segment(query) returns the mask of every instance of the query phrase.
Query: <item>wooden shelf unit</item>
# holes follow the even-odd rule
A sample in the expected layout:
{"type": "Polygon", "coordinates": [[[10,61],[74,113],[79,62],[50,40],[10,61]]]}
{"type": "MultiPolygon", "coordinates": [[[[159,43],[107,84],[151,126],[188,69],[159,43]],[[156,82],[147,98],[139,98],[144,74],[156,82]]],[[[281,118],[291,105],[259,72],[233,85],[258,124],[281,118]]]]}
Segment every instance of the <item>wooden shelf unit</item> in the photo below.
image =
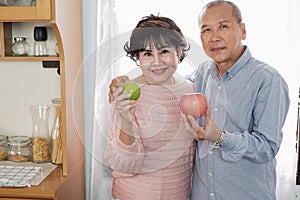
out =
{"type": "Polygon", "coordinates": [[[63,199],[81,200],[85,198],[84,156],[83,127],[83,100],[81,87],[74,89],[74,86],[82,86],[81,67],[82,62],[81,23],[81,0],[36,0],[36,6],[0,6],[0,62],[5,61],[17,61],[21,63],[28,61],[40,61],[42,66],[42,61],[59,61],[60,65],[60,86],[62,105],[62,124],[63,164],[59,167],[51,174],[38,186],[33,186],[30,188],[0,188],[0,199],[63,199]],[[35,56],[12,56],[11,50],[12,40],[12,31],[11,24],[17,22],[35,22],[51,24],[57,43],[59,52],[59,56],[34,57],[35,56]]]}

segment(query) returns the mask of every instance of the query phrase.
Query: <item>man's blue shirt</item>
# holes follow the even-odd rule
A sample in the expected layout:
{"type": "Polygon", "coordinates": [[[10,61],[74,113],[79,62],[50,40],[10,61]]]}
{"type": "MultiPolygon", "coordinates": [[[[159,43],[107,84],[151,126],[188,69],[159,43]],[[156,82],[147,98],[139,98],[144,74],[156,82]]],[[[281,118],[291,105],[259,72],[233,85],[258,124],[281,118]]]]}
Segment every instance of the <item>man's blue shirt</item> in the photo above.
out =
{"type": "MultiPolygon", "coordinates": [[[[210,199],[223,200],[276,200],[276,162],[275,157],[279,149],[283,136],[282,129],[288,110],[290,102],[288,91],[288,87],[281,75],[272,67],[252,57],[248,47],[244,46],[245,50],[243,54],[239,59],[228,71],[224,73],[221,79],[218,78],[218,69],[213,61],[207,61],[201,64],[199,67],[189,78],[195,85],[195,90],[204,94],[207,98],[213,119],[217,125],[221,130],[226,132],[226,138],[224,144],[221,148],[217,148],[205,141],[198,141],[194,170],[192,200],[206,200],[210,199]]],[[[204,117],[198,121],[202,126],[205,120],[204,117]]]]}

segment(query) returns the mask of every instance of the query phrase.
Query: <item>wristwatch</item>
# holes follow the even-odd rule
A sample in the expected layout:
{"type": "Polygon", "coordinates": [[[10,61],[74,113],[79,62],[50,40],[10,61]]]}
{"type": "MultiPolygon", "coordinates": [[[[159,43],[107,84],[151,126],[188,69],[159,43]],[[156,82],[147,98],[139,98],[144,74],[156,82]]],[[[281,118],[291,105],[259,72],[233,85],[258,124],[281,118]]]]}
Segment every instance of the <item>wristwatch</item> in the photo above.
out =
{"type": "Polygon", "coordinates": [[[226,132],[224,131],[222,131],[220,137],[216,140],[215,145],[219,147],[223,146],[226,136],[226,132]]]}

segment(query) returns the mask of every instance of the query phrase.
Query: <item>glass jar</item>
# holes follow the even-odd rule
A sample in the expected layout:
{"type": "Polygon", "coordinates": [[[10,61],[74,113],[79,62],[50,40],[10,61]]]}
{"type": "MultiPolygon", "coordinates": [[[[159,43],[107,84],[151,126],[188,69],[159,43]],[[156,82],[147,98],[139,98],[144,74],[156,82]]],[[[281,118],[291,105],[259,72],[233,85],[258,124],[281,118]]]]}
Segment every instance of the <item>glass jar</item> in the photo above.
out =
{"type": "Polygon", "coordinates": [[[48,37],[47,28],[48,27],[41,26],[37,26],[35,27],[34,28],[34,56],[48,56],[48,49],[47,42],[46,42],[48,37]]]}
{"type": "Polygon", "coordinates": [[[15,37],[14,40],[14,44],[12,46],[12,51],[14,56],[28,56],[30,51],[30,49],[29,45],[26,40],[26,37],[15,37]]]}
{"type": "Polygon", "coordinates": [[[31,142],[31,138],[26,136],[10,136],[12,137],[8,137],[7,146],[8,160],[12,161],[19,162],[31,161],[32,155],[31,142]]]}
{"type": "Polygon", "coordinates": [[[33,122],[33,129],[32,150],[32,161],[35,162],[46,162],[50,161],[50,150],[49,131],[48,126],[49,110],[50,106],[48,105],[37,105],[31,107],[31,110],[33,122]]]}
{"type": "Polygon", "coordinates": [[[7,143],[7,136],[3,135],[0,135],[0,161],[5,160],[7,160],[7,156],[8,158],[7,153],[6,147],[7,143]]]}
{"type": "Polygon", "coordinates": [[[51,152],[51,162],[54,164],[61,164],[62,162],[62,141],[61,130],[62,126],[61,121],[61,99],[59,98],[53,98],[52,101],[52,103],[55,108],[55,116],[53,126],[51,132],[50,140],[51,152]]]}

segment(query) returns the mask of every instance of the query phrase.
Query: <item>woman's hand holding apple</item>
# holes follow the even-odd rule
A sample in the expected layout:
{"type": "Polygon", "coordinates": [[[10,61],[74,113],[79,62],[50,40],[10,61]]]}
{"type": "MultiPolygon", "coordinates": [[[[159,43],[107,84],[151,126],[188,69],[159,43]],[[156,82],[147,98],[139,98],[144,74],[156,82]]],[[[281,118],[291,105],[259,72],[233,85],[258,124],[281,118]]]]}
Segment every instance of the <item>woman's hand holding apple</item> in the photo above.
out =
{"type": "Polygon", "coordinates": [[[131,94],[132,93],[124,93],[122,87],[119,87],[115,90],[114,95],[115,105],[117,110],[120,115],[122,119],[122,121],[126,121],[129,123],[131,123],[134,118],[134,109],[136,101],[134,100],[130,100],[131,94]]]}
{"type": "Polygon", "coordinates": [[[133,123],[132,123],[135,119],[135,100],[130,100],[131,93],[124,93],[122,87],[118,87],[113,93],[114,97],[114,101],[115,107],[120,117],[121,123],[119,139],[125,144],[128,145],[132,144],[135,140],[135,138],[132,134],[133,123]]]}
{"type": "Polygon", "coordinates": [[[114,96],[113,94],[117,88],[122,86],[123,84],[124,83],[129,81],[129,80],[128,76],[124,75],[123,76],[119,76],[115,78],[111,81],[110,86],[109,85],[110,90],[108,94],[109,99],[109,103],[110,103],[114,100],[114,96]]]}
{"type": "Polygon", "coordinates": [[[122,87],[117,87],[114,93],[115,104],[118,112],[120,115],[122,119],[122,124],[125,124],[130,125],[135,118],[135,109],[136,101],[139,97],[140,93],[140,88],[138,84],[133,82],[127,82],[122,85],[122,87]]]}

